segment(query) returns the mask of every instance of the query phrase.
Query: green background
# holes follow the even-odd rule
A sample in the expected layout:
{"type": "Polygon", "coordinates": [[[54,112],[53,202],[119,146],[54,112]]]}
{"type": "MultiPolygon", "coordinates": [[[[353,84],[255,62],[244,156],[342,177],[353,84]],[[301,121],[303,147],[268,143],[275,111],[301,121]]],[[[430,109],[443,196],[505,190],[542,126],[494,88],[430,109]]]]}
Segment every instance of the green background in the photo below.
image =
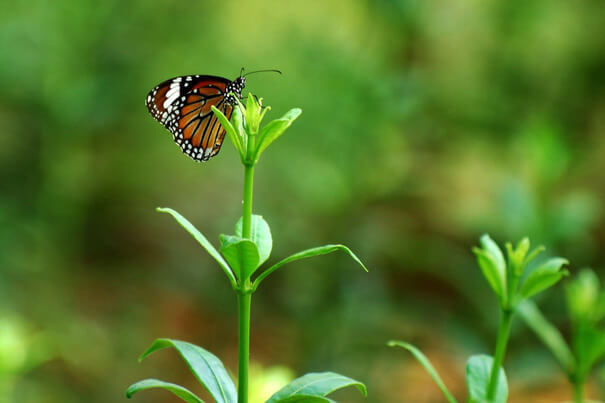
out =
{"type": "MultiPolygon", "coordinates": [[[[442,402],[439,390],[409,354],[384,346],[392,338],[407,340],[424,349],[456,397],[465,398],[464,363],[469,354],[492,352],[497,324],[497,305],[469,250],[484,231],[500,242],[525,236],[570,259],[572,276],[582,266],[603,267],[605,166],[605,9],[600,1],[503,0],[446,2],[413,0],[287,1],[66,1],[30,0],[0,4],[0,400],[10,403],[120,402],[128,384],[145,377],[158,377],[200,390],[175,353],[163,352],[139,364],[136,357],[157,337],[179,338],[201,345],[217,354],[234,373],[237,361],[236,298],[215,262],[169,217],[154,212],[155,206],[169,206],[183,213],[217,245],[218,233],[230,233],[240,214],[243,170],[228,139],[218,157],[199,165],[180,153],[170,134],[149,116],[143,102],[148,91],[161,81],[181,74],[213,74],[235,79],[242,66],[249,70],[278,67],[284,73],[250,75],[246,88],[273,107],[267,118],[276,118],[294,106],[304,113],[265,155],[256,169],[255,210],[271,224],[274,240],[273,261],[300,249],[339,241],[351,247],[371,270],[367,274],[343,254],[293,264],[267,279],[254,296],[252,311],[252,388],[256,396],[269,394],[290,378],[308,371],[334,370],[367,383],[370,402],[442,402]]],[[[569,400],[571,391],[552,357],[521,322],[515,322],[506,364],[512,402],[569,400]]],[[[566,332],[569,327],[560,285],[537,298],[545,313],[566,332]]],[[[604,397],[605,370],[598,370],[587,391],[592,398],[604,397]]],[[[135,401],[173,402],[164,391],[134,397],[135,401]]],[[[363,401],[354,390],[333,395],[344,402],[363,401]]]]}

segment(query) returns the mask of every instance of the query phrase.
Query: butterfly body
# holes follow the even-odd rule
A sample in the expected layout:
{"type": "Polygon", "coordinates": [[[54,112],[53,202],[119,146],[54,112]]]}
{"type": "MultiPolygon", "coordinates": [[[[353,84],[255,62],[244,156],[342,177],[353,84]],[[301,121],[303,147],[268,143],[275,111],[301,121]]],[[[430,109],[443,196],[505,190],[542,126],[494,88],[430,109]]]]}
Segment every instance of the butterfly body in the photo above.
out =
{"type": "Polygon", "coordinates": [[[241,93],[245,85],[245,77],[241,76],[232,81],[222,77],[206,75],[191,75],[172,78],[161,83],[149,92],[146,99],[146,105],[151,115],[173,134],[173,139],[180,147],[182,152],[198,162],[205,161],[219,153],[225,135],[225,131],[212,111],[211,106],[217,107],[229,120],[236,101],[235,97],[241,98],[241,93]]]}

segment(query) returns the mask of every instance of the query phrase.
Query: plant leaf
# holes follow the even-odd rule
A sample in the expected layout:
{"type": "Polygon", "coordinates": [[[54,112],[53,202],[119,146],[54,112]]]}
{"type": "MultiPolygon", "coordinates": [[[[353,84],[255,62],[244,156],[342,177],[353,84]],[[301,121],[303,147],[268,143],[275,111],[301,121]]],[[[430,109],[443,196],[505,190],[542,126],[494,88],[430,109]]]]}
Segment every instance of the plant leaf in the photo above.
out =
{"type": "Polygon", "coordinates": [[[189,221],[173,209],[167,208],[157,208],[156,210],[163,213],[167,213],[173,216],[174,219],[188,232],[193,236],[196,240],[219,264],[227,276],[231,284],[234,289],[238,286],[233,272],[227,263],[220,254],[209,241],[205,238],[203,234],[196,229],[189,221]]]}
{"type": "Polygon", "coordinates": [[[328,398],[320,396],[310,395],[294,395],[278,400],[273,403],[335,403],[334,401],[328,398]]]}
{"type": "MultiPolygon", "coordinates": [[[[466,378],[469,395],[469,403],[483,403],[488,402],[486,394],[490,376],[493,359],[491,356],[483,355],[474,355],[469,358],[466,367],[466,378]]],[[[500,366],[495,395],[491,403],[506,403],[508,392],[507,380],[504,370],[500,366]]]]}
{"type": "Polygon", "coordinates": [[[126,394],[127,398],[131,398],[136,393],[143,390],[159,388],[169,391],[187,403],[203,403],[205,402],[187,389],[179,385],[155,379],[147,379],[138,382],[130,386],[127,390],[126,394]]]}
{"type": "Polygon", "coordinates": [[[485,234],[480,237],[480,243],[483,249],[473,248],[473,251],[477,256],[478,263],[489,284],[500,298],[501,303],[504,304],[506,300],[507,290],[507,279],[506,264],[503,253],[497,244],[490,238],[488,234],[485,234]]]}
{"type": "Polygon", "coordinates": [[[550,287],[559,281],[564,276],[568,275],[568,270],[561,270],[561,266],[568,264],[567,259],[556,257],[558,258],[551,258],[539,266],[530,273],[523,282],[519,292],[522,298],[528,298],[550,287]]]}
{"type": "Polygon", "coordinates": [[[356,386],[365,397],[367,393],[365,385],[351,378],[332,372],[324,372],[322,373],[310,373],[296,379],[281,389],[268,399],[265,403],[273,403],[286,401],[290,402],[290,400],[283,400],[296,395],[326,396],[334,391],[345,387],[352,386],[356,386]]]}
{"type": "Polygon", "coordinates": [[[264,150],[273,142],[284,133],[287,128],[298,118],[302,112],[302,110],[298,108],[294,108],[287,112],[285,115],[278,119],[272,121],[262,128],[258,136],[258,141],[253,161],[257,162],[264,150]]]}
{"type": "Polygon", "coordinates": [[[213,111],[220,123],[227,133],[230,139],[239,153],[242,160],[246,159],[245,158],[245,148],[243,142],[243,140],[232,124],[222,112],[214,106],[211,106],[212,111],[213,111]]]}
{"type": "MultiPolygon", "coordinates": [[[[268,223],[259,215],[252,215],[251,222],[251,240],[256,244],[260,260],[258,266],[262,265],[270,256],[272,248],[272,237],[268,223]]],[[[236,225],[236,235],[242,237],[243,218],[240,218],[236,225]]]]}
{"type": "Polygon", "coordinates": [[[411,353],[416,359],[424,368],[428,373],[439,388],[445,397],[448,402],[452,403],[456,403],[457,401],[449,391],[445,385],[437,372],[426,356],[422,352],[412,345],[401,341],[390,341],[386,344],[391,347],[400,347],[405,349],[411,353]]]}
{"type": "Polygon", "coordinates": [[[294,254],[278,262],[260,274],[258,278],[254,281],[253,290],[255,290],[262,281],[265,278],[273,272],[285,264],[290,262],[307,258],[326,254],[340,250],[345,252],[357,262],[366,272],[368,271],[364,264],[360,260],[348,247],[338,244],[326,245],[305,250],[294,254]]]}
{"type": "Polygon", "coordinates": [[[504,294],[503,290],[504,284],[501,279],[496,268],[496,264],[491,256],[484,251],[478,248],[473,248],[473,252],[476,254],[477,262],[482,272],[488,283],[493,290],[496,294],[502,303],[504,302],[504,294]]]}
{"type": "Polygon", "coordinates": [[[598,321],[600,315],[598,306],[599,304],[599,293],[600,287],[599,280],[594,271],[587,269],[583,269],[576,274],[572,280],[566,284],[566,300],[569,312],[574,321],[598,321]]]}
{"type": "Polygon", "coordinates": [[[193,344],[181,341],[169,339],[156,339],[152,345],[143,353],[139,359],[141,361],[149,355],[161,349],[173,347],[177,350],[195,376],[212,396],[217,403],[237,403],[237,395],[235,386],[222,363],[216,356],[204,349],[193,344]]]}
{"type": "Polygon", "coordinates": [[[259,266],[260,259],[258,250],[256,245],[253,241],[236,236],[226,235],[221,235],[221,251],[223,255],[233,269],[236,274],[236,277],[242,282],[250,277],[250,276],[259,266]]]}
{"type": "Polygon", "coordinates": [[[528,327],[529,327],[535,332],[537,336],[551,351],[563,369],[568,375],[574,373],[575,363],[575,359],[569,347],[558,329],[547,320],[533,301],[529,300],[523,300],[517,307],[517,311],[520,315],[528,327]]]}
{"type": "Polygon", "coordinates": [[[585,323],[576,324],[574,343],[575,351],[577,355],[577,368],[576,375],[581,380],[587,379],[595,363],[605,357],[605,332],[597,328],[590,324],[585,323]]]}

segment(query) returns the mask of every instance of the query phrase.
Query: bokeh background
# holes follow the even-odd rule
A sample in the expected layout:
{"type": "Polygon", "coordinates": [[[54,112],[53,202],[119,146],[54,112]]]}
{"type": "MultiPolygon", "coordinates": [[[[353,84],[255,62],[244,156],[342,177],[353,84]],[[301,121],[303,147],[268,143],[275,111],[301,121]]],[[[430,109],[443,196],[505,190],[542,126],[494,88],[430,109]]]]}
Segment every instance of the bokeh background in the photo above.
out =
{"type": "MultiPolygon", "coordinates": [[[[448,2],[412,0],[286,1],[32,1],[2,2],[0,17],[0,401],[11,403],[119,402],[128,384],[146,377],[159,377],[201,391],[175,352],[163,351],[138,364],[137,357],[156,337],[179,338],[199,344],[217,354],[234,373],[237,364],[236,301],[228,283],[216,265],[170,217],[154,212],[156,205],[176,208],[217,244],[218,233],[230,233],[241,211],[242,168],[228,139],[218,157],[200,165],[181,154],[168,133],[146,113],[143,97],[159,81],[181,74],[212,74],[235,78],[241,69],[279,68],[285,73],[250,75],[247,89],[264,98],[273,119],[293,107],[301,107],[304,115],[263,156],[255,178],[255,210],[273,226],[274,252],[270,262],[303,248],[340,241],[351,247],[371,269],[366,274],[345,256],[337,254],[294,264],[271,276],[254,296],[252,337],[253,389],[256,397],[269,394],[290,378],[311,371],[333,370],[367,382],[370,402],[439,402],[442,396],[425,372],[407,353],[384,346],[390,338],[407,340],[424,349],[456,396],[465,399],[464,362],[470,354],[492,352],[497,324],[497,305],[469,250],[485,231],[501,243],[527,235],[550,252],[570,258],[572,273],[585,266],[605,268],[603,199],[605,190],[605,10],[601,1],[501,0],[448,2]]],[[[518,319],[505,363],[513,402],[562,401],[571,397],[570,388],[551,355],[518,319]]],[[[567,334],[569,327],[560,285],[537,299],[544,312],[567,334]]],[[[605,370],[599,368],[588,386],[591,398],[604,397],[605,370]]],[[[139,402],[174,402],[168,393],[157,391],[134,397],[139,402]]],[[[343,402],[363,402],[354,390],[333,396],[343,402]]]]}

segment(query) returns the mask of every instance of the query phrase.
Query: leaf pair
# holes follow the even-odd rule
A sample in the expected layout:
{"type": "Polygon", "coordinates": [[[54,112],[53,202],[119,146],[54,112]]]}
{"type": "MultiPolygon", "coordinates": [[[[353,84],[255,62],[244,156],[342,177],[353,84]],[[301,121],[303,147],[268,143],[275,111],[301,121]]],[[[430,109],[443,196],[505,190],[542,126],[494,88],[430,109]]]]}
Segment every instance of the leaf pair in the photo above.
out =
{"type": "MultiPolygon", "coordinates": [[[[235,386],[222,363],[216,356],[200,347],[186,342],[169,339],[157,339],[148,350],[141,355],[140,360],[157,351],[169,347],[174,347],[184,360],[194,375],[217,403],[237,403],[237,394],[235,386]]],[[[336,390],[350,386],[356,386],[365,397],[366,393],[365,385],[351,378],[331,372],[311,373],[294,380],[274,394],[266,403],[311,403],[334,402],[325,397],[336,390]]],[[[173,394],[188,403],[204,403],[202,399],[187,389],[179,385],[155,379],[146,379],[131,385],[125,395],[130,398],[139,391],[151,389],[163,389],[173,394]]]]}
{"type": "MultiPolygon", "coordinates": [[[[487,402],[487,389],[490,378],[490,374],[493,363],[493,358],[486,355],[474,355],[469,358],[466,367],[466,379],[470,403],[482,403],[487,402]]],[[[391,341],[387,344],[392,347],[398,346],[408,350],[418,361],[425,369],[440,389],[447,401],[451,403],[457,403],[457,401],[449,391],[433,366],[425,355],[418,349],[412,345],[401,341],[391,341]]],[[[506,376],[503,369],[499,369],[495,395],[491,403],[505,403],[508,395],[508,389],[506,376]]]]}
{"type": "MultiPolygon", "coordinates": [[[[245,279],[249,278],[269,257],[272,249],[272,238],[269,226],[261,216],[253,215],[251,222],[251,239],[242,238],[242,219],[236,224],[235,235],[220,235],[222,256],[214,247],[189,221],[177,212],[169,208],[158,208],[157,211],[170,214],[186,231],[190,233],[207,252],[217,261],[229,280],[234,289],[238,289],[245,279]]],[[[365,271],[369,271],[360,260],[348,247],[338,244],[312,248],[296,253],[274,264],[259,275],[252,284],[252,291],[256,290],[261,282],[269,275],[279,268],[287,263],[315,256],[322,255],[337,251],[342,251],[351,256],[365,271]]]]}
{"type": "Polygon", "coordinates": [[[285,132],[285,131],[302,112],[299,108],[292,109],[280,118],[272,121],[259,131],[260,124],[265,114],[271,107],[262,107],[261,100],[257,100],[252,94],[249,94],[245,106],[238,101],[238,105],[234,109],[232,116],[232,122],[230,122],[222,112],[213,106],[212,109],[234,145],[239,152],[242,163],[253,165],[257,163],[263,151],[272,143],[285,132]],[[248,141],[251,136],[257,138],[252,142],[248,141]]]}
{"type": "Polygon", "coordinates": [[[526,238],[522,239],[514,249],[510,243],[506,244],[508,262],[504,257],[501,248],[486,234],[480,238],[481,248],[477,247],[472,248],[482,273],[497,296],[503,309],[513,308],[518,302],[531,297],[555,284],[564,276],[568,275],[568,271],[561,268],[569,262],[565,259],[557,257],[549,259],[527,274],[527,267],[544,248],[540,246],[529,253],[530,241],[526,238]]]}
{"type": "Polygon", "coordinates": [[[241,283],[250,278],[253,273],[269,258],[272,248],[272,238],[269,226],[261,216],[253,215],[251,219],[251,234],[250,239],[242,238],[242,229],[243,223],[241,217],[236,226],[235,235],[220,235],[221,246],[220,250],[235,274],[241,283]]]}

